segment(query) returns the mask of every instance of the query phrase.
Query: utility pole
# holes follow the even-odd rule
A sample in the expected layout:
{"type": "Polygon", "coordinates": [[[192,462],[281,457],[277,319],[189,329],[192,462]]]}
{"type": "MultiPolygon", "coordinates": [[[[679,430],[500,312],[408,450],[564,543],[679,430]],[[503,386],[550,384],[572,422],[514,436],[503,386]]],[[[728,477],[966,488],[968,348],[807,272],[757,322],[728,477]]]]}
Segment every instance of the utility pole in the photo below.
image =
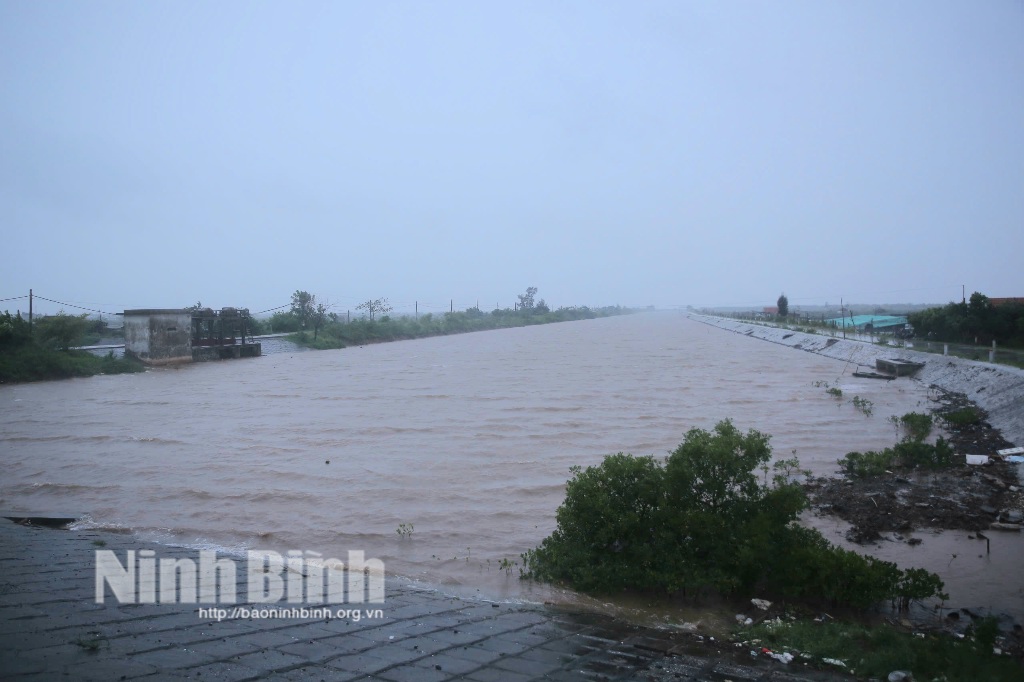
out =
{"type": "Polygon", "coordinates": [[[29,331],[31,336],[32,332],[33,316],[33,291],[30,287],[29,302],[29,331]]]}
{"type": "Polygon", "coordinates": [[[450,312],[453,312],[453,299],[451,299],[450,302],[450,312]]]}
{"type": "Polygon", "coordinates": [[[846,338],[846,330],[845,313],[845,309],[842,297],[841,299],[841,310],[840,308],[843,333],[844,341],[846,338]]]}
{"type": "Polygon", "coordinates": [[[418,319],[418,301],[416,301],[415,304],[415,319],[418,319]]]}
{"type": "Polygon", "coordinates": [[[965,290],[965,284],[962,284],[962,301],[965,305],[966,303],[965,290]]]}

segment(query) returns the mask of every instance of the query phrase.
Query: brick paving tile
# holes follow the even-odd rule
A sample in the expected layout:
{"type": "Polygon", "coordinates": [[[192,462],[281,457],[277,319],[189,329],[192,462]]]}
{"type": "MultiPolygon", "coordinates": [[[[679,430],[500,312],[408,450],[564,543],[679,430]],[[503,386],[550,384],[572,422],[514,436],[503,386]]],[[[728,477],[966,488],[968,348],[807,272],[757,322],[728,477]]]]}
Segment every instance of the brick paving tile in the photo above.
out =
{"type": "Polygon", "coordinates": [[[555,657],[544,660],[538,660],[520,656],[509,657],[507,656],[501,658],[494,662],[494,667],[518,673],[539,677],[564,667],[564,664],[555,657]]]}
{"type": "Polygon", "coordinates": [[[480,648],[474,645],[470,646],[456,647],[445,650],[443,654],[461,659],[475,662],[481,665],[487,665],[492,663],[505,655],[500,652],[480,648]]]}
{"type": "Polygon", "coordinates": [[[95,557],[100,547],[124,558],[126,552],[152,548],[159,557],[197,560],[194,550],[148,545],[127,535],[31,528],[0,520],[0,677],[25,682],[55,679],[237,681],[263,679],[396,682],[459,679],[508,682],[532,680],[625,680],[634,678],[655,682],[672,679],[798,682],[802,680],[842,680],[843,676],[746,666],[711,652],[712,659],[686,655],[669,635],[616,621],[606,616],[531,605],[500,604],[450,597],[389,580],[382,618],[317,618],[229,618],[217,620],[207,608],[274,608],[273,604],[249,604],[244,576],[235,581],[234,604],[118,603],[108,585],[102,603],[96,604],[95,557]]]}
{"type": "Polygon", "coordinates": [[[433,655],[416,663],[418,665],[426,665],[433,668],[440,666],[440,669],[451,675],[463,675],[481,667],[481,663],[449,655],[446,652],[433,655]]]}
{"type": "Polygon", "coordinates": [[[416,665],[408,665],[394,668],[375,673],[373,677],[390,682],[441,682],[445,680],[451,679],[451,675],[435,668],[416,665]]]}
{"type": "Polygon", "coordinates": [[[498,668],[486,668],[474,672],[465,676],[465,679],[477,682],[528,682],[534,679],[532,676],[514,672],[498,668]]]}
{"type": "Polygon", "coordinates": [[[327,667],[354,673],[371,674],[387,668],[394,664],[370,653],[355,654],[345,655],[331,660],[327,663],[327,667]]]}
{"type": "Polygon", "coordinates": [[[255,669],[233,662],[216,661],[198,668],[188,669],[179,672],[188,678],[209,682],[213,680],[220,682],[238,682],[261,679],[264,675],[255,669]]]}

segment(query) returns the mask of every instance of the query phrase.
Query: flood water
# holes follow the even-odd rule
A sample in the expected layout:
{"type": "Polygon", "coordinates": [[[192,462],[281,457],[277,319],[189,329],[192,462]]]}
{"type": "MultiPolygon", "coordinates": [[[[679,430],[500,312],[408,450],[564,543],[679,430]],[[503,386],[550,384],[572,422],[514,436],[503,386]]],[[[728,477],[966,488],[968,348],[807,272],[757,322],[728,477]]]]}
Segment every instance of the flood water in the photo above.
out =
{"type": "MultiPolygon", "coordinates": [[[[771,433],[776,457],[796,456],[816,474],[830,474],[843,453],[890,446],[896,437],[888,416],[927,408],[927,389],[906,378],[891,383],[852,378],[845,363],[719,330],[671,313],[653,313],[314,352],[276,353],[257,359],[198,364],[125,375],[0,387],[0,509],[86,514],[83,526],[126,530],[148,540],[233,551],[255,548],[310,551],[344,559],[350,549],[383,560],[389,572],[431,588],[492,599],[576,600],[575,595],[531,585],[498,568],[503,559],[515,561],[552,531],[571,466],[596,464],[610,452],[666,455],[691,427],[709,428],[727,416],[739,426],[771,433]],[[838,380],[845,396],[859,395],[875,403],[869,418],[846,400],[840,404],[813,383],[838,380]],[[407,537],[396,533],[402,523],[414,529],[407,537]]],[[[892,542],[868,550],[907,566],[920,565],[943,574],[954,604],[1008,611],[1022,621],[1024,598],[1017,568],[1024,559],[1020,537],[994,539],[992,556],[978,560],[978,544],[957,533],[925,534],[919,547],[892,542]]],[[[841,539],[835,523],[815,521],[833,541],[841,539]]]]}

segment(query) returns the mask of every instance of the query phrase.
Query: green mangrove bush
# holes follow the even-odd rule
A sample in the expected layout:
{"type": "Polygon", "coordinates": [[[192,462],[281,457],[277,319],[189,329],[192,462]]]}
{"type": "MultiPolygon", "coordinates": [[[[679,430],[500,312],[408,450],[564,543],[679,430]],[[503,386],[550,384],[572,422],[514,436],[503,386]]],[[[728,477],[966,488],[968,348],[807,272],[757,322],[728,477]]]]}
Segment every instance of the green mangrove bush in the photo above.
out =
{"type": "Polygon", "coordinates": [[[599,466],[573,467],[564,502],[557,512],[557,529],[536,548],[523,554],[524,577],[569,585],[584,592],[599,593],[633,590],[689,596],[712,594],[751,596],[757,594],[863,608],[887,599],[900,605],[939,594],[943,585],[936,575],[926,580],[893,564],[834,547],[816,531],[796,524],[797,515],[807,506],[807,495],[786,473],[794,468],[791,461],[780,462],[770,483],[760,481],[755,472],[771,460],[770,436],[751,430],[743,434],[727,418],[710,430],[692,429],[666,460],[620,453],[606,457],[599,466]]]}

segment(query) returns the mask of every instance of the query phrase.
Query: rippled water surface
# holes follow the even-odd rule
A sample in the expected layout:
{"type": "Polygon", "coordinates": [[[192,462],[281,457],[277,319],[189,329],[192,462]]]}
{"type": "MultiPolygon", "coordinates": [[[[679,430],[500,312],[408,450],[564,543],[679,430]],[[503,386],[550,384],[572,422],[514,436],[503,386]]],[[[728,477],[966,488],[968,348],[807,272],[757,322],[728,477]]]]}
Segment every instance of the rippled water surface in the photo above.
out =
{"type": "MultiPolygon", "coordinates": [[[[789,457],[794,449],[804,465],[821,475],[835,470],[835,460],[850,450],[885,447],[895,440],[888,416],[926,407],[926,389],[907,379],[889,383],[849,377],[852,366],[712,328],[670,312],[636,315],[316,352],[270,354],[258,359],[199,364],[127,375],[0,387],[0,460],[3,464],[0,509],[86,513],[89,526],[129,529],[146,539],[235,550],[248,548],[301,549],[344,558],[351,548],[383,560],[389,572],[452,591],[501,598],[547,599],[564,596],[523,583],[498,568],[501,559],[514,560],[552,531],[570,466],[595,464],[611,452],[666,455],[692,426],[708,428],[728,416],[739,426],[772,433],[776,456],[789,457]],[[874,401],[874,416],[867,418],[848,402],[838,403],[813,382],[838,380],[844,392],[874,401]],[[395,533],[401,523],[413,525],[411,537],[395,533]]],[[[1008,589],[1016,609],[1024,612],[1018,579],[1011,590],[987,568],[963,586],[971,600],[998,602],[1008,589]]],[[[916,551],[891,542],[886,557],[913,564],[916,551]]]]}

